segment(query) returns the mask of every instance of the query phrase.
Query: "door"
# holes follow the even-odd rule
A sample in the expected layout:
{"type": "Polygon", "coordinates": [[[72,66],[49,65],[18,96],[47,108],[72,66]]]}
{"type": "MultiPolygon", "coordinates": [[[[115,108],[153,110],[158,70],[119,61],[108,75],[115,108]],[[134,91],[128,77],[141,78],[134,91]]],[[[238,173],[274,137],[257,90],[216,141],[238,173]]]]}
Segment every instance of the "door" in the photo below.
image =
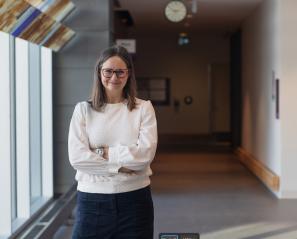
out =
{"type": "Polygon", "coordinates": [[[229,65],[220,63],[213,63],[209,65],[209,126],[209,133],[213,135],[223,135],[230,134],[230,82],[229,65]]]}

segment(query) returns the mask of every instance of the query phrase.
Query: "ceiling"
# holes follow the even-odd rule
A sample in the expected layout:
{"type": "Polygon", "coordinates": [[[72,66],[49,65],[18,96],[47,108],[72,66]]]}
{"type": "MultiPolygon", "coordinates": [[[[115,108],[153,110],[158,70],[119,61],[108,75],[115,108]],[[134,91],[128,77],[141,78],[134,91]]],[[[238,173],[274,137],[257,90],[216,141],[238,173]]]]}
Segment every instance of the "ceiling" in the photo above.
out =
{"type": "MultiPolygon", "coordinates": [[[[230,33],[235,31],[239,27],[243,20],[247,18],[253,11],[263,0],[196,0],[197,4],[197,13],[193,14],[192,18],[188,18],[180,23],[171,23],[165,18],[164,9],[169,0],[151,0],[147,1],[135,0],[118,0],[121,9],[129,10],[130,13],[134,21],[134,25],[130,30],[130,32],[149,34],[156,33],[174,33],[184,31],[190,33],[230,33]]],[[[190,13],[192,8],[192,0],[183,0],[188,9],[188,13],[190,13]]]]}

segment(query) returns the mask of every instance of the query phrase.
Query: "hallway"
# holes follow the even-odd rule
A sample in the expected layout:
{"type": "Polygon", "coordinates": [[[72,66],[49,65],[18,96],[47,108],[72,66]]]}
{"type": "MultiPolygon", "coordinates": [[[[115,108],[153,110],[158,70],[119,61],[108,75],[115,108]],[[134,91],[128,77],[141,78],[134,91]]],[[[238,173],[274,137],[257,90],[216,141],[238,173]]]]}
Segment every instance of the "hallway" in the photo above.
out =
{"type": "MultiPolygon", "coordinates": [[[[112,147],[116,150],[137,146],[142,153],[140,142],[150,142],[142,139],[142,132],[133,133],[134,140],[123,141],[134,129],[158,136],[158,151],[152,165],[153,172],[151,184],[155,210],[155,239],[160,233],[185,232],[201,233],[201,238],[280,239],[297,239],[297,146],[297,109],[295,103],[297,84],[297,28],[297,0],[156,0],[148,1],[126,0],[50,0],[0,0],[0,69],[2,86],[0,90],[1,113],[0,124],[1,197],[0,202],[0,239],[28,238],[43,239],[51,238],[64,239],[71,238],[73,220],[76,197],[75,175],[77,168],[70,160],[74,150],[87,154],[76,158],[83,168],[89,166],[88,157],[93,158],[91,170],[102,170],[109,167],[108,163],[101,168],[96,155],[77,147],[69,150],[70,123],[76,106],[80,102],[103,99],[104,103],[111,103],[105,92],[103,66],[94,67],[103,51],[114,45],[124,46],[132,60],[129,64],[111,67],[112,75],[134,86],[121,88],[131,90],[131,94],[124,93],[124,98],[135,100],[133,96],[151,101],[151,119],[157,118],[157,132],[142,129],[145,113],[138,114],[136,128],[131,119],[122,126],[115,120],[109,131],[105,124],[96,124],[104,133],[91,130],[81,131],[103,139],[95,140],[87,137],[90,148],[112,147]],[[183,13],[182,17],[177,21],[170,17],[170,10],[173,5],[172,14],[183,13]],[[97,85],[101,86],[100,94],[92,94],[98,90],[97,85]],[[120,134],[111,138],[113,130],[120,134]],[[118,142],[108,142],[109,137],[118,142]],[[120,76],[118,70],[125,72],[120,76]]],[[[90,120],[80,125],[88,128],[90,120]]],[[[125,161],[118,153],[118,162],[125,161]]],[[[115,111],[113,118],[122,111],[115,111]]]]}
{"type": "MultiPolygon", "coordinates": [[[[152,187],[155,210],[155,238],[157,239],[160,232],[199,232],[202,239],[233,239],[258,239],[262,238],[273,239],[297,239],[297,200],[279,200],[263,186],[261,182],[246,170],[232,154],[227,152],[214,153],[202,152],[195,152],[191,153],[183,152],[171,153],[159,152],[152,165],[154,173],[152,177],[152,187]]],[[[65,239],[70,237],[72,227],[62,226],[55,235],[55,239],[65,239]]]]}

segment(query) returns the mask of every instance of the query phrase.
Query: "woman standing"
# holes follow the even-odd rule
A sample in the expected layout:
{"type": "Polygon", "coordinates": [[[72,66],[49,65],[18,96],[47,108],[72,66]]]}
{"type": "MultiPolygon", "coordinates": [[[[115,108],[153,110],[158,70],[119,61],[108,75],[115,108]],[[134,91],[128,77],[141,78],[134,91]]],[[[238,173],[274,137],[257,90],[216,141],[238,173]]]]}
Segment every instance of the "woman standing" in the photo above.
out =
{"type": "Polygon", "coordinates": [[[136,98],[136,84],[133,65],[130,55],[124,47],[114,46],[103,51],[95,66],[94,83],[91,97],[88,102],[81,102],[76,105],[70,124],[68,143],[69,159],[71,164],[76,171],[76,180],[78,181],[77,214],[73,232],[73,239],[83,238],[114,239],[153,239],[154,211],[150,188],[150,175],[152,175],[150,165],[155,155],[157,144],[157,124],[154,110],[151,102],[136,98]]]}

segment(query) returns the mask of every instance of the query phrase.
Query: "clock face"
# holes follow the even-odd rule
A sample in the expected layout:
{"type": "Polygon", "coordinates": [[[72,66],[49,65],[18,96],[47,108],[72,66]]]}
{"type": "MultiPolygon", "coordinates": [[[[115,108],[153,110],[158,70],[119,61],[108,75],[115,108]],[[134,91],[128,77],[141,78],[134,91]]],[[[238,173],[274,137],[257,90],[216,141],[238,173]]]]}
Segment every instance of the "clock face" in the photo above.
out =
{"type": "Polygon", "coordinates": [[[178,0],[173,0],[168,3],[165,8],[165,15],[167,18],[169,20],[173,22],[179,22],[183,20],[186,17],[187,11],[186,7],[183,2],[182,2],[178,0]]]}

